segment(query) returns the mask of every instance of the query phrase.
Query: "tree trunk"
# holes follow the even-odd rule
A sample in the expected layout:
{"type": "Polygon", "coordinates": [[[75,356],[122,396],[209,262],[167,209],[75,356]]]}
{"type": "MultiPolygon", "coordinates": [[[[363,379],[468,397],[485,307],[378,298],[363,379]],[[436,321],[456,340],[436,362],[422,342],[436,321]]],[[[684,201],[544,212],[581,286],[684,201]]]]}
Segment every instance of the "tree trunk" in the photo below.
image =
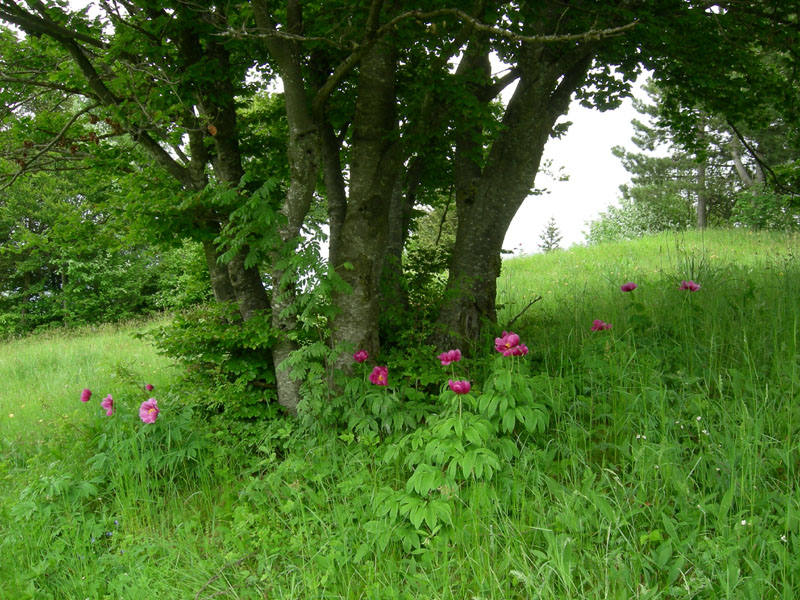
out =
{"type": "Polygon", "coordinates": [[[697,165],[697,227],[704,230],[707,226],[707,213],[708,209],[707,204],[706,177],[706,163],[704,161],[697,165]]]}
{"type": "MultiPolygon", "coordinates": [[[[496,280],[500,272],[500,252],[506,231],[519,207],[529,194],[539,167],[545,144],[557,119],[567,111],[571,95],[584,81],[592,59],[592,50],[578,46],[555,55],[540,46],[524,48],[518,66],[520,79],[504,113],[502,131],[492,143],[483,167],[476,161],[474,123],[459,123],[456,153],[456,195],[458,222],[455,245],[443,305],[437,322],[443,333],[436,339],[439,345],[466,349],[478,342],[483,322],[496,322],[496,280]]],[[[465,69],[486,73],[489,55],[470,54],[468,49],[465,69]]],[[[485,103],[493,99],[487,86],[473,88],[477,100],[485,103]]]]}
{"type": "Polygon", "coordinates": [[[729,146],[735,169],[741,181],[748,189],[752,189],[755,187],[755,183],[742,162],[740,150],[741,148],[741,143],[734,133],[729,146]]]}
{"type": "Polygon", "coordinates": [[[381,277],[379,301],[383,311],[406,311],[408,307],[408,298],[403,282],[403,251],[408,235],[412,215],[416,200],[416,193],[424,168],[424,162],[417,156],[411,163],[405,177],[397,177],[392,191],[389,212],[389,221],[381,277]]]}
{"type": "Polygon", "coordinates": [[[236,299],[242,319],[246,321],[254,317],[260,312],[270,309],[270,304],[258,269],[254,267],[245,268],[244,263],[248,249],[244,248],[229,261],[227,268],[231,285],[235,293],[236,299]]]}
{"type": "Polygon", "coordinates": [[[228,268],[224,265],[219,263],[219,255],[212,241],[204,241],[203,246],[206,262],[210,277],[212,289],[216,302],[221,303],[235,301],[236,297],[230,279],[228,272],[228,268]]]}
{"type": "MultiPolygon", "coordinates": [[[[339,311],[332,323],[332,341],[334,345],[344,342],[358,349],[364,349],[374,356],[379,352],[378,324],[379,307],[379,286],[387,236],[392,192],[399,170],[398,149],[395,139],[397,124],[395,113],[396,100],[395,83],[396,58],[394,49],[387,43],[378,42],[361,59],[351,151],[350,190],[345,219],[338,239],[335,244],[337,255],[331,255],[331,261],[340,277],[351,287],[350,293],[335,293],[334,301],[339,311]],[[351,268],[345,268],[346,262],[351,268]]],[[[349,360],[345,355],[338,366],[347,367],[349,360]]]]}
{"type": "Polygon", "coordinates": [[[335,267],[335,257],[341,257],[340,245],[343,227],[347,212],[347,202],[346,189],[340,157],[341,145],[337,139],[330,124],[326,122],[320,124],[321,134],[321,155],[323,167],[324,182],[328,206],[329,226],[329,263],[335,267]]]}
{"type": "MultiPolygon", "coordinates": [[[[287,154],[290,170],[289,187],[281,211],[287,221],[278,229],[282,247],[275,249],[271,258],[270,274],[272,281],[272,325],[278,336],[273,348],[279,403],[294,415],[300,400],[300,380],[293,377],[285,361],[298,347],[293,335],[296,328],[296,321],[289,311],[295,299],[294,283],[285,284],[286,271],[280,266],[285,258],[294,251],[301,228],[311,205],[319,171],[320,136],[311,114],[298,44],[295,40],[275,35],[277,29],[269,10],[268,4],[263,0],[253,0],[251,4],[258,29],[264,36],[264,44],[275,61],[283,83],[285,106],[289,132],[287,154]]],[[[302,8],[297,0],[290,0],[287,5],[286,32],[300,36],[302,33],[302,8]]]]}

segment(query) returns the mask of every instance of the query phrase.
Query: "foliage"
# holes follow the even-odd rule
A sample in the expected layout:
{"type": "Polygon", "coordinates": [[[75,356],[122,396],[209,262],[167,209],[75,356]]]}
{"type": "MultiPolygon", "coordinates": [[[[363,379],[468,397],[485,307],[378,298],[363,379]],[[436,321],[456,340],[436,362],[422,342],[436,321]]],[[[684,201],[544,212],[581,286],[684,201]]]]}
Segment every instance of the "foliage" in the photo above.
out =
{"type": "Polygon", "coordinates": [[[157,276],[154,302],[157,307],[163,310],[184,310],[211,301],[211,292],[208,273],[201,245],[185,239],[180,246],[161,250],[156,256],[150,266],[155,271],[157,276]]]}
{"type": "Polygon", "coordinates": [[[800,213],[798,205],[794,197],[779,194],[766,189],[743,192],[737,196],[736,203],[733,211],[732,220],[735,224],[756,230],[769,229],[781,231],[797,230],[800,226],[800,213]]]}
{"type": "Polygon", "coordinates": [[[634,120],[635,134],[633,141],[643,152],[629,152],[620,147],[613,149],[633,178],[631,184],[621,187],[622,195],[618,206],[611,206],[596,220],[590,223],[587,239],[590,243],[632,238],[665,230],[680,230],[691,227],[735,225],[760,228],[773,225],[780,229],[792,225],[795,204],[786,185],[791,179],[775,172],[787,172],[779,165],[791,163],[798,150],[791,139],[791,127],[773,111],[769,116],[773,120],[753,126],[745,119],[738,127],[722,113],[710,114],[695,107],[685,107],[685,112],[691,114],[694,128],[692,137],[677,123],[669,118],[671,91],[651,81],[645,88],[654,104],[635,103],[637,110],[649,119],[650,124],[634,120]],[[759,217],[757,205],[765,212],[759,217]]]}
{"type": "Polygon", "coordinates": [[[176,314],[170,323],[150,332],[161,352],[182,365],[185,389],[192,391],[188,404],[206,415],[223,414],[227,421],[263,419],[274,417],[276,410],[273,404],[275,379],[269,352],[273,334],[267,314],[244,322],[240,320],[237,308],[229,303],[198,306],[176,314]]]}
{"type": "Polygon", "coordinates": [[[0,209],[3,237],[0,253],[0,268],[4,274],[0,291],[0,333],[28,331],[47,324],[83,324],[124,319],[152,311],[155,307],[149,298],[155,290],[156,274],[152,267],[153,253],[146,243],[131,242],[124,239],[109,216],[99,205],[105,193],[95,188],[80,188],[74,178],[39,174],[23,185],[7,191],[0,209]]]}
{"type": "MultiPolygon", "coordinates": [[[[661,195],[659,203],[638,202],[632,198],[623,196],[619,201],[619,206],[610,205],[605,211],[600,213],[599,218],[588,223],[589,231],[585,233],[587,243],[592,244],[607,242],[629,240],[664,231],[680,231],[688,229],[694,221],[694,215],[687,208],[685,200],[679,197],[661,195]]],[[[639,192],[641,188],[637,188],[634,192],[639,192]]]]}
{"type": "MultiPolygon", "coordinates": [[[[520,326],[532,351],[525,357],[480,356],[441,367],[431,347],[404,358],[388,355],[389,387],[366,384],[373,363],[358,364],[340,389],[307,387],[320,395],[305,410],[324,411],[331,401],[330,422],[276,419],[248,430],[246,439],[186,408],[194,391],[177,382],[144,340],[106,331],[74,338],[55,333],[14,341],[0,349],[0,374],[8,384],[0,400],[0,540],[0,594],[17,599],[51,596],[135,598],[232,596],[410,598],[636,597],[757,599],[795,597],[800,589],[800,571],[794,558],[800,543],[800,509],[796,457],[800,414],[792,400],[800,378],[795,358],[798,349],[796,297],[800,290],[796,235],[741,230],[652,236],[626,244],[605,244],[506,260],[501,301],[508,306],[532,288],[545,298],[520,326]],[[137,422],[134,412],[145,382],[153,383],[163,411],[151,426],[137,422]],[[114,392],[120,413],[108,418],[96,403],[105,392],[114,392]],[[471,392],[458,396],[445,385],[446,378],[471,380],[471,392]],[[50,365],[51,378],[31,377],[27,364],[50,365]],[[88,384],[97,391],[90,404],[79,403],[80,389],[88,384]],[[590,331],[592,318],[614,323],[611,330],[590,331]],[[702,284],[696,293],[678,289],[686,278],[702,284]],[[363,404],[344,417],[338,410],[361,398],[363,404]],[[37,408],[36,397],[46,397],[52,413],[37,408]],[[632,293],[619,291],[626,280],[639,284],[632,293]]],[[[314,347],[320,366],[329,349],[314,347]]]]}
{"type": "Polygon", "coordinates": [[[548,252],[559,248],[559,244],[562,238],[560,231],[556,224],[554,217],[551,217],[541,234],[539,247],[543,252],[548,252]]]}

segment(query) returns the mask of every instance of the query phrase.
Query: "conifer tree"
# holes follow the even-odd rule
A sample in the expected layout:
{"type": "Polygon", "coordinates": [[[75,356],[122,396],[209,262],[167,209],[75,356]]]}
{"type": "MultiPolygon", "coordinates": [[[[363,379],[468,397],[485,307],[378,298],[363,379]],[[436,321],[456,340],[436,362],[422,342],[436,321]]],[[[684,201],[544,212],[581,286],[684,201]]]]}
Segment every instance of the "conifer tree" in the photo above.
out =
{"type": "Polygon", "coordinates": [[[540,237],[541,242],[538,247],[544,252],[548,252],[560,248],[559,244],[562,239],[562,236],[554,218],[555,217],[551,217],[542,233],[540,237]]]}

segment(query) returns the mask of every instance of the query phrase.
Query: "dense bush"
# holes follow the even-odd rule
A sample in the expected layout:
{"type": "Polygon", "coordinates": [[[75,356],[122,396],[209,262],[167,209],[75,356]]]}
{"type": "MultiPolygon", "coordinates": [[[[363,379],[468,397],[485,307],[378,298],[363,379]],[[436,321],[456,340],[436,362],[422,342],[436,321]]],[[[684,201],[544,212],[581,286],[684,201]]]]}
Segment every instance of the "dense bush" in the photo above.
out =
{"type": "Polygon", "coordinates": [[[227,420],[261,420],[275,416],[275,377],[269,349],[274,339],[268,314],[241,321],[237,308],[231,304],[212,304],[199,306],[177,313],[173,320],[152,333],[161,352],[177,361],[184,369],[184,384],[193,391],[186,401],[206,415],[224,414],[227,420]]]}

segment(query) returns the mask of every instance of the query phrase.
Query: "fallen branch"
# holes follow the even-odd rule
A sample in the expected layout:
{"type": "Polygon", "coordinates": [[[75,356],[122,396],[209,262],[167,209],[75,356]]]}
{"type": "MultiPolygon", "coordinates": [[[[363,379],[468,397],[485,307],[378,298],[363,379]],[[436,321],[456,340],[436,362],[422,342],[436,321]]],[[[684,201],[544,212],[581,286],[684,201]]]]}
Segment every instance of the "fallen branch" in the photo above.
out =
{"type": "Polygon", "coordinates": [[[541,296],[537,296],[527,304],[527,306],[520,311],[516,316],[509,321],[506,327],[510,329],[513,324],[519,318],[534,304],[544,298],[541,296]]]}

